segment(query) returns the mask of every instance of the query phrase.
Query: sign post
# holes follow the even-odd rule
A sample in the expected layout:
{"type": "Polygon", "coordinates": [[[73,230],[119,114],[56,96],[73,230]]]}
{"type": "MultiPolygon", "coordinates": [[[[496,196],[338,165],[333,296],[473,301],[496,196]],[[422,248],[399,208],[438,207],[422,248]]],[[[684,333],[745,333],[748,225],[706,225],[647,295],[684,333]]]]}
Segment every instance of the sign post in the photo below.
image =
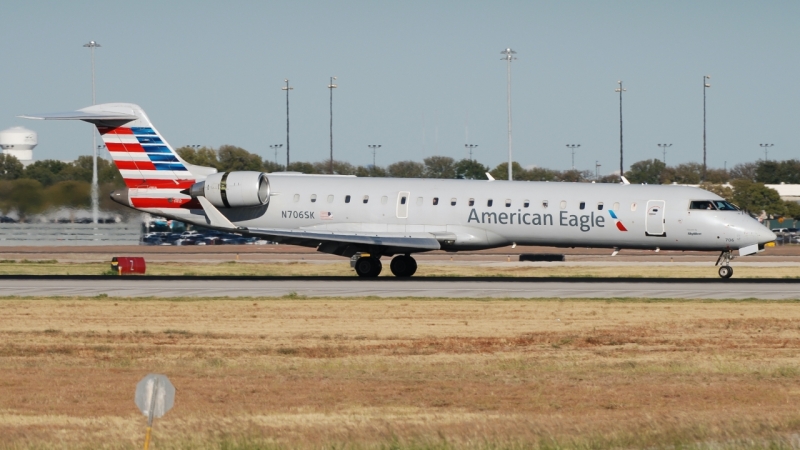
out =
{"type": "Polygon", "coordinates": [[[165,413],[173,407],[175,394],[175,388],[165,375],[157,374],[147,374],[137,385],[135,395],[135,402],[140,411],[148,418],[145,441],[144,444],[144,450],[148,450],[150,441],[153,419],[162,417],[165,413]]]}

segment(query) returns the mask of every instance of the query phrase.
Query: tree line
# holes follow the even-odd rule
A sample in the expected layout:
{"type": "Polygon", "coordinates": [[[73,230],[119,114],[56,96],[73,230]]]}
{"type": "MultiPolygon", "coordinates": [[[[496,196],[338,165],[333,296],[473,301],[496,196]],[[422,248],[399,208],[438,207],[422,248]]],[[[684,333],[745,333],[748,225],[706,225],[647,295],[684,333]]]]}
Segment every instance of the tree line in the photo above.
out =
{"type": "MultiPolygon", "coordinates": [[[[21,218],[64,207],[79,209],[89,207],[92,160],[91,156],[82,156],[72,162],[49,160],[37,161],[25,167],[13,156],[0,154],[0,210],[4,215],[14,210],[21,218]]],[[[776,192],[763,184],[800,184],[800,160],[764,161],[739,164],[730,169],[707,169],[703,186],[748,211],[759,212],[763,210],[772,215],[786,215],[800,219],[800,207],[797,203],[782,201],[776,192]],[[722,185],[731,183],[734,189],[722,185]]],[[[487,173],[497,180],[507,180],[507,162],[491,168],[471,159],[456,160],[446,156],[430,156],[421,162],[408,160],[396,162],[385,167],[356,165],[343,161],[333,161],[333,174],[366,177],[386,177],[464,179],[487,180],[487,173]]],[[[196,148],[182,147],[175,150],[183,159],[192,164],[216,168],[220,171],[251,170],[269,172],[286,171],[287,167],[267,160],[238,146],[224,145],[218,148],[204,147],[196,148]]],[[[631,165],[625,176],[631,183],[662,184],[701,184],[703,179],[702,166],[697,163],[686,163],[675,166],[668,166],[658,159],[640,161],[631,165]]],[[[536,167],[526,169],[516,162],[512,164],[513,179],[521,181],[582,182],[619,183],[619,175],[596,176],[590,171],[568,170],[562,171],[536,167]]],[[[98,158],[98,177],[101,193],[101,208],[119,213],[131,212],[108,200],[108,193],[124,185],[118,170],[106,159],[98,158]]],[[[287,170],[309,174],[329,174],[331,162],[325,160],[317,162],[293,162],[287,170]]]]}

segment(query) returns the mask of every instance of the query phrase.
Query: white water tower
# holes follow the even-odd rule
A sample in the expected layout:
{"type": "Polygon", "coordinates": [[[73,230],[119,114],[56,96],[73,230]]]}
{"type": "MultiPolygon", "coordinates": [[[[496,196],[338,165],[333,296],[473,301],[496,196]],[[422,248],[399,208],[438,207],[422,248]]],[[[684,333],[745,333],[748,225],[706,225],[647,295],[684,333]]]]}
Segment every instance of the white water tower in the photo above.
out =
{"type": "Polygon", "coordinates": [[[13,155],[21,162],[26,165],[31,163],[33,159],[33,150],[38,143],[36,132],[22,127],[13,127],[0,132],[0,146],[3,154],[13,155]]]}

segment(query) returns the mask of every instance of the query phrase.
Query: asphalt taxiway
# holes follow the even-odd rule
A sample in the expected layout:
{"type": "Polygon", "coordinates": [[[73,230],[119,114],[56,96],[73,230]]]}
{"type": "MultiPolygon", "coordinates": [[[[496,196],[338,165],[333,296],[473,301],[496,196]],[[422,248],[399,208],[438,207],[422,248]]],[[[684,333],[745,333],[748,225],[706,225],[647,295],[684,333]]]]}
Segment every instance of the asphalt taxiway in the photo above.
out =
{"type": "Polygon", "coordinates": [[[792,279],[603,279],[579,278],[572,279],[530,278],[475,279],[467,278],[416,278],[408,279],[382,278],[371,280],[346,277],[209,277],[205,278],[195,277],[6,277],[0,278],[0,296],[88,296],[172,298],[181,297],[279,297],[290,295],[310,297],[367,297],[472,298],[671,298],[694,299],[764,299],[777,300],[800,299],[800,280],[792,279]]]}

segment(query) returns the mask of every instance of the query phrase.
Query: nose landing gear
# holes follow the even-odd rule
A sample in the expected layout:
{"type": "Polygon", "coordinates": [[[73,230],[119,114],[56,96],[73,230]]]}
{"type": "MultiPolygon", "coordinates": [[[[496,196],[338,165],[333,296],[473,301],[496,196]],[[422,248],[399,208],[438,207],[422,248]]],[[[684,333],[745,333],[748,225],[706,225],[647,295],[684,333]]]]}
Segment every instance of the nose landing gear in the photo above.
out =
{"type": "Polygon", "coordinates": [[[718,271],[720,277],[724,279],[730,278],[733,274],[733,268],[729,265],[731,260],[733,259],[732,253],[729,249],[728,251],[722,251],[715,265],[717,266],[721,266],[718,271]]]}
{"type": "Polygon", "coordinates": [[[417,264],[414,258],[408,255],[399,255],[392,260],[390,266],[392,273],[397,277],[410,277],[414,274],[417,269],[417,264]]]}

